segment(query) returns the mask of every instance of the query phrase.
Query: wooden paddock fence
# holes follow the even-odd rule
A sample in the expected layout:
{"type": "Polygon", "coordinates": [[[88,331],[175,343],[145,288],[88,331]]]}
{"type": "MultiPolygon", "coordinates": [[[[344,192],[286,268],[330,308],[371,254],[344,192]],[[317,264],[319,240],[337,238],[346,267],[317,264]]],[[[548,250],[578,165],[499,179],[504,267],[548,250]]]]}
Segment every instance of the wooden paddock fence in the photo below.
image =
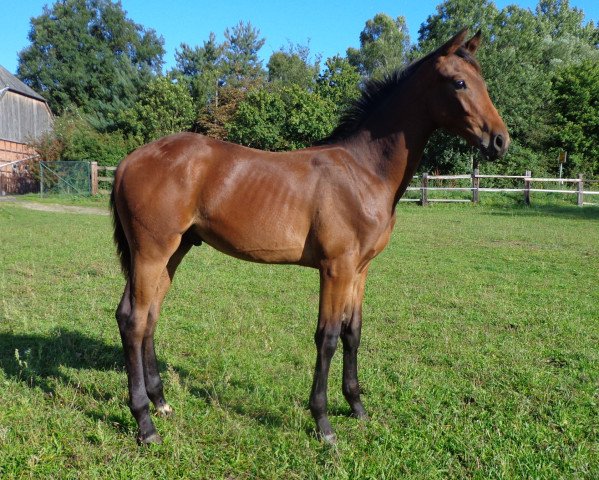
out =
{"type": "MultiPolygon", "coordinates": [[[[420,176],[415,176],[413,183],[420,181],[420,186],[409,186],[406,191],[416,191],[420,193],[419,198],[401,198],[402,202],[408,201],[417,202],[422,205],[437,202],[469,202],[478,203],[480,199],[480,193],[522,193],[525,204],[530,205],[532,193],[546,193],[570,195],[576,195],[577,206],[595,205],[599,203],[585,202],[583,197],[599,195],[599,191],[595,190],[585,189],[585,185],[599,184],[599,180],[584,179],[582,175],[578,175],[578,178],[542,178],[532,177],[531,172],[527,170],[524,175],[490,175],[480,174],[477,168],[471,174],[453,175],[432,175],[425,173],[420,176]],[[511,188],[489,187],[481,186],[481,182],[491,179],[510,180],[516,182],[521,182],[521,187],[511,188]],[[431,198],[429,192],[470,192],[470,198],[431,198]],[[470,185],[466,187],[459,187],[443,185],[449,181],[469,181],[470,185]],[[553,188],[534,188],[534,184],[544,184],[553,188]],[[574,188],[562,188],[570,185],[574,188]]],[[[116,167],[99,166],[92,161],[92,194],[106,194],[110,192],[116,167]]]]}
{"type": "Polygon", "coordinates": [[[109,194],[111,190],[115,172],[117,167],[105,166],[98,166],[96,162],[91,162],[91,195],[104,194],[109,194]]]}
{"type": "Polygon", "coordinates": [[[420,192],[419,198],[402,198],[402,201],[413,201],[425,205],[435,202],[468,202],[479,203],[481,192],[498,193],[522,193],[525,204],[530,205],[531,201],[531,193],[548,193],[555,194],[576,195],[577,205],[597,205],[597,203],[583,201],[585,196],[599,195],[599,191],[589,189],[585,190],[585,184],[589,185],[599,183],[599,180],[584,179],[582,173],[576,178],[548,178],[532,177],[531,172],[527,170],[524,175],[490,175],[480,174],[478,169],[475,169],[472,174],[454,175],[432,175],[425,173],[418,177],[414,177],[415,182],[420,181],[420,186],[409,186],[406,191],[416,191],[420,192]],[[480,186],[486,179],[494,179],[509,180],[515,182],[521,182],[521,187],[508,188],[480,186]],[[429,192],[470,192],[470,198],[431,198],[429,192]],[[465,187],[461,187],[442,185],[448,181],[469,181],[470,185],[465,187]],[[548,184],[551,188],[534,188],[534,184],[548,184]],[[575,188],[563,188],[571,185],[575,188]]]}

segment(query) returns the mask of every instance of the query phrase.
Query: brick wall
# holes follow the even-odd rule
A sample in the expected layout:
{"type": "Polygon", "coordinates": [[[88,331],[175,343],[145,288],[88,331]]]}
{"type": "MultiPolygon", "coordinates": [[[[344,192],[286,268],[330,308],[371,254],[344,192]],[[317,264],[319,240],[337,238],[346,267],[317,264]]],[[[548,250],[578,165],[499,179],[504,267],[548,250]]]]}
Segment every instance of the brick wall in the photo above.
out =
{"type": "Polygon", "coordinates": [[[4,163],[13,161],[25,158],[31,156],[35,154],[35,152],[32,148],[25,144],[0,139],[0,166],[4,163]]]}

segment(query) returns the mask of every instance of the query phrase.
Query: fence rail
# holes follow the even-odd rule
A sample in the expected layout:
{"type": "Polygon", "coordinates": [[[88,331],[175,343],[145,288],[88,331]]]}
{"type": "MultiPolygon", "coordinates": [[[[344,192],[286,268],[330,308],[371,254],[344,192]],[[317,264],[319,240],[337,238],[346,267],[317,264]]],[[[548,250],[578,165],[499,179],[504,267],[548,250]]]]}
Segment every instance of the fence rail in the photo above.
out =
{"type": "Polygon", "coordinates": [[[92,195],[101,194],[109,194],[114,180],[114,173],[117,167],[105,166],[98,166],[96,162],[92,162],[92,169],[91,173],[92,181],[92,186],[91,191],[92,195]],[[109,187],[107,188],[100,188],[102,187],[109,187]]]}
{"type": "Polygon", "coordinates": [[[406,191],[420,191],[420,198],[407,198],[400,201],[415,201],[423,205],[435,202],[479,202],[481,192],[495,193],[500,192],[523,193],[525,204],[530,205],[531,193],[577,194],[577,206],[596,204],[584,201],[584,195],[599,195],[599,191],[589,190],[584,190],[584,184],[597,183],[599,180],[585,180],[581,174],[576,178],[561,179],[557,178],[532,177],[531,172],[527,170],[524,175],[494,175],[480,174],[477,168],[472,174],[450,175],[430,175],[426,172],[420,177],[414,177],[414,180],[421,179],[421,186],[409,186],[406,191]],[[522,180],[525,184],[520,188],[480,187],[481,179],[499,179],[522,180]],[[453,192],[471,192],[471,199],[459,198],[430,198],[429,193],[438,191],[453,192]],[[430,186],[431,181],[441,182],[449,180],[470,180],[471,184],[467,187],[443,186],[430,186]],[[532,188],[532,184],[537,183],[574,184],[575,189],[546,188],[532,188]]]}

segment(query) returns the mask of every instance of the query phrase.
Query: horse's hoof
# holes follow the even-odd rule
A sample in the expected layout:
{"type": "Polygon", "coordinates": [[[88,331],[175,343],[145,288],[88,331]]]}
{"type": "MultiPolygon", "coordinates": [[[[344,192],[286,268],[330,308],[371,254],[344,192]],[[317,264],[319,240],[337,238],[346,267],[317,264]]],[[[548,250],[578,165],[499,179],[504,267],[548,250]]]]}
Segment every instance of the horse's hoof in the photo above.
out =
{"type": "Polygon", "coordinates": [[[138,438],[138,442],[140,445],[155,444],[162,444],[162,439],[160,435],[155,432],[145,436],[140,435],[138,438]]]}
{"type": "Polygon", "coordinates": [[[158,414],[166,417],[172,415],[173,411],[172,407],[168,404],[166,403],[157,407],[156,408],[158,414]]]}
{"type": "Polygon", "coordinates": [[[336,439],[337,441],[336,434],[332,432],[327,434],[322,433],[320,434],[320,438],[322,442],[329,445],[332,445],[336,444],[336,439]]]}
{"type": "Polygon", "coordinates": [[[368,421],[371,419],[365,411],[362,412],[353,412],[351,416],[361,421],[368,421]]]}

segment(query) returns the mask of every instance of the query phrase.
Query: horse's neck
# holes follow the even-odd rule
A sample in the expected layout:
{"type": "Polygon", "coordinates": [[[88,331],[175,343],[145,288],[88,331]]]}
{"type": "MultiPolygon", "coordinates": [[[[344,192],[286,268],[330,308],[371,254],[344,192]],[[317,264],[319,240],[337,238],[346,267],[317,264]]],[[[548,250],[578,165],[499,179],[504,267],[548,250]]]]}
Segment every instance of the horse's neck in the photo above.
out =
{"type": "Polygon", "coordinates": [[[393,193],[390,206],[394,209],[401,196],[411,181],[421,160],[425,146],[434,129],[432,122],[423,115],[424,107],[411,105],[401,108],[395,108],[389,107],[379,118],[366,123],[365,128],[356,134],[354,138],[354,146],[364,152],[360,157],[362,161],[388,185],[388,191],[393,193]]]}

